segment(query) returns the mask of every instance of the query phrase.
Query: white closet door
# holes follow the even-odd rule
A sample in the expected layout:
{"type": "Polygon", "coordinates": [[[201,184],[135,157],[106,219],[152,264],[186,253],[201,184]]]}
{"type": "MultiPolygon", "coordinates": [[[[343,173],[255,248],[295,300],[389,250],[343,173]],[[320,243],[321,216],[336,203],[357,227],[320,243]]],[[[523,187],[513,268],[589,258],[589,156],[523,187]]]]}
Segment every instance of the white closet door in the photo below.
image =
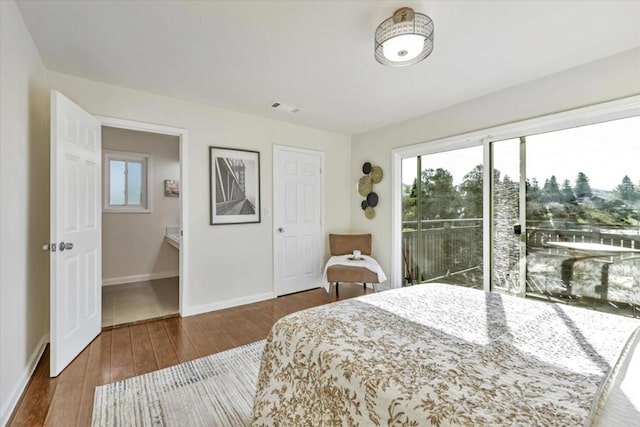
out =
{"type": "Polygon", "coordinates": [[[306,290],[321,286],[323,262],[322,209],[322,153],[310,150],[304,150],[286,147],[274,147],[274,255],[275,295],[282,295],[306,290]]]}

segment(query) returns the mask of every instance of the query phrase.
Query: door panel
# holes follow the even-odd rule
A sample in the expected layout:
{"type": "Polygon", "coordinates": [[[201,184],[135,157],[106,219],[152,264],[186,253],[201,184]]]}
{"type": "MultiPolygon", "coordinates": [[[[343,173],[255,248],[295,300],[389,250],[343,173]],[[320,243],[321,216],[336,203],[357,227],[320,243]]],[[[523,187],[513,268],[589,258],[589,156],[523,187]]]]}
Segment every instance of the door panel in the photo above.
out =
{"type": "Polygon", "coordinates": [[[554,299],[613,312],[635,316],[640,302],[640,295],[637,291],[640,277],[640,194],[636,183],[640,184],[640,169],[637,164],[640,157],[640,116],[527,136],[527,181],[531,183],[527,190],[527,274],[528,296],[554,299]]]}
{"type": "Polygon", "coordinates": [[[436,153],[405,159],[402,165],[403,187],[402,248],[405,267],[404,276],[408,283],[419,283],[440,282],[483,289],[483,166],[483,151],[481,146],[436,153]]]}
{"type": "MultiPolygon", "coordinates": [[[[101,279],[97,274],[99,263],[97,250],[91,250],[85,254],[85,260],[86,270],[85,283],[90,284],[95,284],[100,281],[101,283],[101,279]]],[[[84,320],[90,319],[96,312],[102,312],[98,309],[97,305],[98,299],[96,294],[102,290],[97,286],[88,286],[83,303],[84,311],[84,320]]]]}
{"type": "Polygon", "coordinates": [[[638,300],[634,287],[640,274],[640,193],[634,183],[640,179],[636,159],[640,158],[640,149],[636,142],[640,136],[640,116],[527,136],[491,143],[493,172],[492,189],[493,237],[493,266],[492,289],[500,292],[560,302],[636,316],[638,300]],[[522,235],[516,235],[512,227],[520,224],[522,235]]]}
{"type": "Polygon", "coordinates": [[[64,289],[64,294],[62,312],[65,319],[64,327],[63,328],[64,334],[63,339],[68,337],[79,328],[78,310],[79,304],[78,296],[79,292],[79,276],[80,274],[77,256],[73,256],[66,259],[63,265],[65,270],[64,281],[63,285],[64,289]]]}
{"type": "Polygon", "coordinates": [[[314,275],[317,271],[316,265],[317,255],[317,237],[312,235],[306,235],[302,237],[303,256],[304,264],[303,273],[305,276],[314,275]]]}
{"type": "Polygon", "coordinates": [[[284,147],[274,147],[274,273],[275,291],[277,295],[282,295],[314,288],[321,285],[323,261],[322,254],[322,198],[321,153],[308,150],[291,149],[284,147]]]}
{"type": "Polygon", "coordinates": [[[100,200],[100,154],[101,147],[100,132],[101,122],[57,92],[51,91],[51,241],[58,249],[50,252],[51,271],[50,284],[51,289],[50,308],[51,352],[50,375],[56,376],[83,350],[100,331],[101,317],[101,249],[100,245],[101,223],[100,200]],[[62,246],[62,242],[73,245],[62,246]]]}
{"type": "Polygon", "coordinates": [[[285,184],[286,188],[285,193],[284,207],[286,211],[286,215],[285,222],[288,225],[293,225],[297,223],[297,184],[294,182],[290,182],[285,184]]]}
{"type": "Polygon", "coordinates": [[[297,249],[297,236],[285,236],[284,241],[285,251],[283,261],[285,266],[284,273],[284,279],[295,279],[296,275],[296,263],[297,259],[296,255],[297,249]]]}

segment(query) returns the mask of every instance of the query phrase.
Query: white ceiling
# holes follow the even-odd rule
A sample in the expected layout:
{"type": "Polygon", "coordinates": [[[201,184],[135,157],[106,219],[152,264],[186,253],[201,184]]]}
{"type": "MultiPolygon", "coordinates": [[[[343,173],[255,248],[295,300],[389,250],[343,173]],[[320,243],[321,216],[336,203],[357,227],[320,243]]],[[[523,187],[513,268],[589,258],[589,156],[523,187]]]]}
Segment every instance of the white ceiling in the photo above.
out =
{"type": "Polygon", "coordinates": [[[48,69],[94,80],[346,134],[356,134],[416,116],[640,46],[640,1],[338,1],[50,1],[18,0],[19,8],[48,69]],[[400,6],[409,6],[432,17],[435,27],[434,51],[425,61],[407,68],[387,68],[374,61],[373,36],[376,26],[400,6]],[[275,101],[296,105],[304,110],[294,116],[268,108],[275,101]]]}

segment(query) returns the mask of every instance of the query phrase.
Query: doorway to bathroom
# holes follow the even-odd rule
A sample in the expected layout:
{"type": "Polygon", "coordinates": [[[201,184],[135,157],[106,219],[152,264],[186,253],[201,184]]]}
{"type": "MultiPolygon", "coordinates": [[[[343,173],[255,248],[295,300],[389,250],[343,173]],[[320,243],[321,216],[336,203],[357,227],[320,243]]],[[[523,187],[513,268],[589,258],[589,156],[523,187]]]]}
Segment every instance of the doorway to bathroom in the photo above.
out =
{"type": "Polygon", "coordinates": [[[127,128],[103,121],[102,132],[102,326],[106,328],[145,320],[179,315],[180,307],[181,192],[181,179],[180,137],[174,134],[165,134],[152,131],[127,128]]]}
{"type": "MultiPolygon", "coordinates": [[[[102,320],[102,287],[103,282],[102,231],[102,130],[103,126],[177,137],[179,142],[180,171],[179,176],[179,221],[177,235],[171,236],[179,248],[178,281],[178,306],[180,314],[184,313],[185,296],[188,292],[189,275],[188,262],[189,235],[188,224],[183,218],[188,218],[188,176],[185,172],[188,168],[186,153],[188,149],[188,130],[148,123],[92,115],[59,92],[51,90],[50,223],[50,242],[43,245],[42,249],[49,252],[50,264],[50,376],[55,377],[100,333],[102,320]]],[[[135,180],[125,181],[126,197],[133,205],[137,198],[129,185],[143,187],[152,186],[154,179],[146,176],[138,185],[135,180]]],[[[127,158],[134,173],[144,165],[138,159],[127,158]]],[[[140,200],[151,200],[153,210],[153,199],[146,199],[147,195],[139,194],[140,200]]]]}

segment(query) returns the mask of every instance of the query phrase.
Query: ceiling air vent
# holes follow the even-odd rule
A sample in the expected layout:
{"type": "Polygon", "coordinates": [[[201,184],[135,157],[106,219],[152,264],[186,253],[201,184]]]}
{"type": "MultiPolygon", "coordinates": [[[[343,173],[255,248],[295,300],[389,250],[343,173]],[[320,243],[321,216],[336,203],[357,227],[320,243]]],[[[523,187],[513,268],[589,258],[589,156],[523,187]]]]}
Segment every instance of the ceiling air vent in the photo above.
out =
{"type": "Polygon", "coordinates": [[[298,112],[302,111],[302,109],[298,107],[292,105],[284,104],[277,102],[275,102],[270,106],[274,109],[292,114],[298,113],[298,112]]]}

